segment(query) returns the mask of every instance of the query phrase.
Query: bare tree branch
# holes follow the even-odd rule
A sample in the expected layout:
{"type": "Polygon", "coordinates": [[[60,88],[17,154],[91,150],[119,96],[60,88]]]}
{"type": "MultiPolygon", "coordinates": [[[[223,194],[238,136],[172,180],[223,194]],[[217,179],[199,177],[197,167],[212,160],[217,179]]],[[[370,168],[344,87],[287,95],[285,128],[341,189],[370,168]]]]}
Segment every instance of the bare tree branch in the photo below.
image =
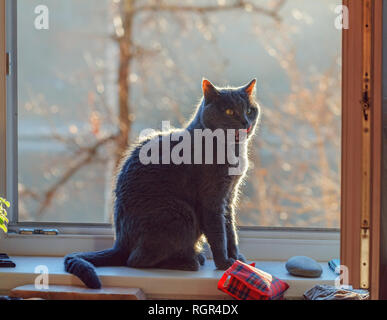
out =
{"type": "Polygon", "coordinates": [[[163,12],[161,11],[170,12],[186,12],[200,14],[204,14],[208,13],[236,10],[240,9],[245,10],[249,12],[253,12],[268,16],[272,18],[277,21],[281,21],[281,18],[279,14],[279,11],[284,4],[285,0],[280,1],[275,5],[273,9],[269,9],[256,5],[254,2],[242,0],[238,0],[228,4],[220,5],[208,5],[204,6],[184,5],[180,5],[168,4],[161,2],[158,4],[144,5],[132,8],[133,13],[145,12],[146,11],[163,12]]]}
{"type": "Polygon", "coordinates": [[[60,188],[64,185],[81,169],[87,165],[93,162],[94,158],[95,158],[100,147],[113,140],[117,138],[117,135],[112,135],[98,141],[93,145],[82,150],[87,154],[84,158],[69,166],[59,180],[46,191],[43,194],[41,198],[41,204],[37,212],[38,215],[41,215],[51,204],[56,194],[60,188]]]}

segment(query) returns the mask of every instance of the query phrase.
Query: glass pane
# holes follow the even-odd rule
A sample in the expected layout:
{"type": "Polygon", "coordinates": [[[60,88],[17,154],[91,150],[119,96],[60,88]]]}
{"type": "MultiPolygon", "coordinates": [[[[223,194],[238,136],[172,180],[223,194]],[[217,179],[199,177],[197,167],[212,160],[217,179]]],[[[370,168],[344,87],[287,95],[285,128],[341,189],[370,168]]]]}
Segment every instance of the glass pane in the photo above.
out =
{"type": "Polygon", "coordinates": [[[238,210],[239,225],[247,226],[339,228],[340,192],[341,90],[341,31],[334,26],[338,16],[334,9],[342,2],[338,0],[236,1],[229,0],[193,1],[85,0],[18,1],[19,166],[19,221],[34,221],[90,223],[110,222],[111,213],[111,185],[119,153],[124,150],[126,133],[130,144],[145,127],[159,129],[163,120],[169,120],[173,126],[181,127],[192,113],[201,94],[201,80],[203,76],[220,86],[239,86],[258,77],[257,93],[263,113],[259,130],[253,144],[250,168],[240,198],[238,210]],[[44,9],[48,9],[46,22],[44,9]]]}

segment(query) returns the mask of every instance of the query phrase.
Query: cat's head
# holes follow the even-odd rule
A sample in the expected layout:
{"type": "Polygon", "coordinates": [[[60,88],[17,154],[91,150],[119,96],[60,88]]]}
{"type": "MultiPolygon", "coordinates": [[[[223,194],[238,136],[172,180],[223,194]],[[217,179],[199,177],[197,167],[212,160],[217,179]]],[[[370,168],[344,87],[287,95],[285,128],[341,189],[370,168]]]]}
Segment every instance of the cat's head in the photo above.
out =
{"type": "Polygon", "coordinates": [[[200,112],[200,119],[204,127],[212,130],[221,129],[233,129],[237,131],[242,129],[247,131],[247,136],[250,137],[254,132],[259,120],[260,113],[259,104],[255,101],[256,83],[256,78],[246,85],[236,88],[216,88],[211,82],[204,78],[202,84],[203,92],[203,99],[200,112]]]}

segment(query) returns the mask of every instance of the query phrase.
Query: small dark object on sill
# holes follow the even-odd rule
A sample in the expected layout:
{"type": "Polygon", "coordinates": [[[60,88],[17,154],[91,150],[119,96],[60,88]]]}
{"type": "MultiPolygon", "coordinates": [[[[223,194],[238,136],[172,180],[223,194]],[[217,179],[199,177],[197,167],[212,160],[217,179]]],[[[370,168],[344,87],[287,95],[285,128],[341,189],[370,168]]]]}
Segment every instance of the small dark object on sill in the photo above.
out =
{"type": "Polygon", "coordinates": [[[12,261],[10,259],[8,255],[4,253],[0,253],[0,268],[15,268],[16,266],[16,264],[12,261]]]}
{"type": "Polygon", "coordinates": [[[20,300],[24,300],[21,298],[14,298],[7,296],[0,296],[0,301],[5,301],[20,300]]]}
{"type": "Polygon", "coordinates": [[[13,261],[9,260],[0,260],[0,268],[15,268],[16,266],[16,265],[13,261]]]}
{"type": "Polygon", "coordinates": [[[0,259],[9,259],[9,256],[8,255],[4,253],[0,253],[0,259]]]}

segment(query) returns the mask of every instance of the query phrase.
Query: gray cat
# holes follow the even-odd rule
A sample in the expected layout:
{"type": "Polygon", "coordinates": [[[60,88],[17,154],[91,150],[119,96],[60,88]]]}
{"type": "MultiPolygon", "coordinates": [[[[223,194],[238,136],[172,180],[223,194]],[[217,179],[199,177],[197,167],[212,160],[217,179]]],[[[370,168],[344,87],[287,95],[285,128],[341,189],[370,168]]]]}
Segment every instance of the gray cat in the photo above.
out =
{"type": "Polygon", "coordinates": [[[247,171],[247,147],[259,120],[260,110],[255,98],[256,79],[241,88],[216,88],[207,80],[203,80],[203,97],[195,113],[184,129],[180,129],[157,133],[147,137],[133,146],[123,161],[116,181],[114,215],[116,238],[113,248],[98,252],[74,253],[66,256],[64,262],[66,271],[77,276],[90,288],[100,288],[101,284],[94,267],[105,266],[126,266],[136,268],[157,268],[187,270],[198,270],[205,262],[205,257],[202,251],[202,241],[205,237],[211,249],[216,267],[222,270],[229,268],[236,260],[246,261],[243,255],[239,253],[235,222],[235,208],[240,184],[247,171]],[[210,147],[205,146],[206,141],[204,136],[194,141],[195,133],[207,129],[211,132],[225,132],[230,129],[238,130],[234,136],[225,135],[225,140],[215,137],[210,147]],[[168,156],[187,160],[177,164],[172,161],[164,161],[166,147],[161,147],[167,138],[170,144],[167,149],[168,156]],[[235,146],[234,157],[225,159],[221,157],[222,147],[235,146]],[[159,151],[149,157],[156,161],[144,164],[143,158],[149,155],[150,147],[144,154],[144,148],[150,145],[159,151]],[[183,141],[185,136],[190,138],[189,148],[177,148],[183,141]],[[242,167],[239,174],[230,174],[230,169],[242,167]],[[212,163],[206,160],[207,150],[214,158],[212,163]],[[170,139],[173,135],[180,138],[170,139]],[[197,153],[198,145],[201,152],[197,153]],[[242,139],[239,133],[246,138],[242,139]]]}

